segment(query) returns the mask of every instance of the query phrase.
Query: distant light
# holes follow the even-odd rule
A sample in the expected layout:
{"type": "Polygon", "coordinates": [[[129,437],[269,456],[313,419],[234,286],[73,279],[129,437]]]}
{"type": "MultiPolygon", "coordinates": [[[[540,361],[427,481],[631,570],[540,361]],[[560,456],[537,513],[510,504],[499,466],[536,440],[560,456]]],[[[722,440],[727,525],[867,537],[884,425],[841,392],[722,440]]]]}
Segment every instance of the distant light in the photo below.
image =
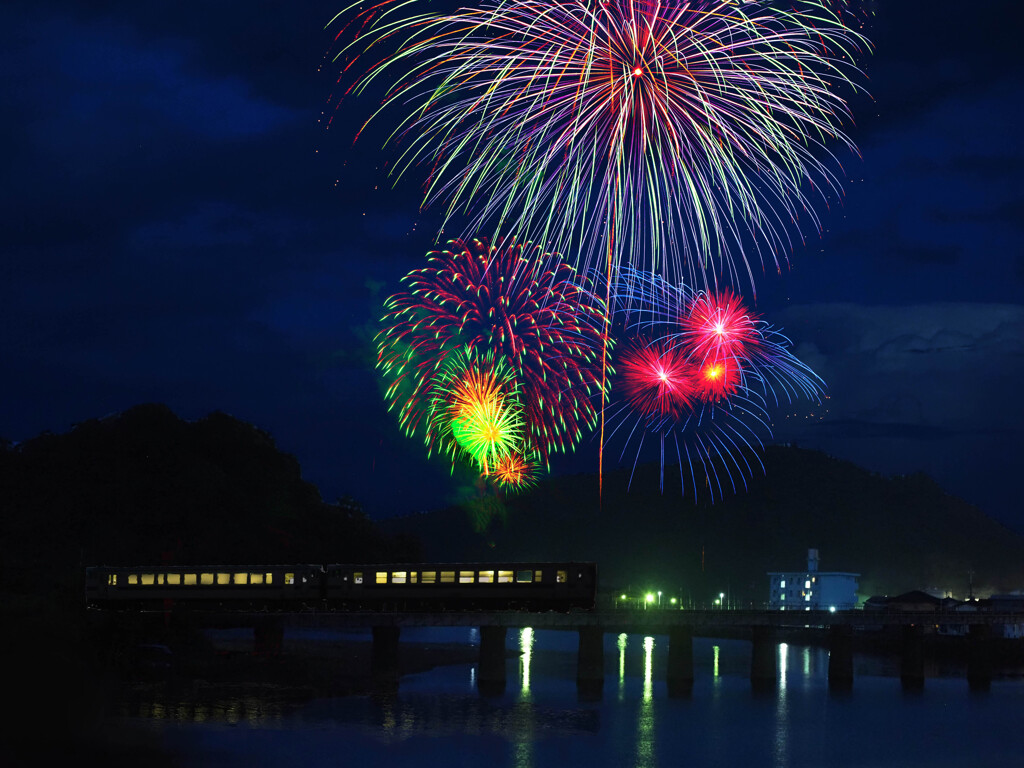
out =
{"type": "Polygon", "coordinates": [[[836,607],[834,606],[830,606],[829,609],[830,613],[835,613],[836,611],[836,607]]]}
{"type": "Polygon", "coordinates": [[[677,599],[674,597],[670,599],[670,603],[674,605],[677,603],[677,599]]]}
{"type": "Polygon", "coordinates": [[[621,600],[625,600],[627,599],[627,595],[623,594],[620,597],[621,600]]]}
{"type": "Polygon", "coordinates": [[[646,596],[646,601],[649,603],[653,603],[655,599],[655,595],[652,593],[648,593],[646,596]]]}

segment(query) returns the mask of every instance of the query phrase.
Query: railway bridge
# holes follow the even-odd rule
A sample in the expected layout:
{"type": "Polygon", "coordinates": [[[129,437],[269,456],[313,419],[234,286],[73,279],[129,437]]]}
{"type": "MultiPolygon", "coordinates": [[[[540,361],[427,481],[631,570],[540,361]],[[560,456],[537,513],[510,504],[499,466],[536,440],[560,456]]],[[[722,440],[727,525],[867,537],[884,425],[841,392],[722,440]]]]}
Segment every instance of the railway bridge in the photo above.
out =
{"type": "Polygon", "coordinates": [[[396,671],[403,627],[476,627],[480,634],[478,681],[481,692],[499,692],[505,688],[506,635],[510,627],[570,631],[578,633],[577,682],[582,695],[599,696],[604,683],[604,633],[662,635],[668,638],[667,684],[670,696],[686,695],[693,685],[693,634],[749,637],[752,643],[750,678],[754,689],[769,689],[777,684],[776,649],[781,632],[797,629],[820,631],[827,639],[829,654],[828,680],[831,688],[842,690],[852,687],[854,632],[859,629],[896,629],[900,635],[901,681],[907,690],[924,687],[924,634],[930,629],[953,625],[967,628],[967,680],[972,689],[987,689],[992,679],[991,643],[993,627],[1024,623],[1024,614],[1007,612],[955,612],[727,610],[607,610],[559,612],[498,611],[376,612],[315,610],[254,612],[210,609],[188,611],[190,623],[208,628],[253,627],[257,652],[279,651],[286,628],[372,629],[374,673],[396,671]]]}

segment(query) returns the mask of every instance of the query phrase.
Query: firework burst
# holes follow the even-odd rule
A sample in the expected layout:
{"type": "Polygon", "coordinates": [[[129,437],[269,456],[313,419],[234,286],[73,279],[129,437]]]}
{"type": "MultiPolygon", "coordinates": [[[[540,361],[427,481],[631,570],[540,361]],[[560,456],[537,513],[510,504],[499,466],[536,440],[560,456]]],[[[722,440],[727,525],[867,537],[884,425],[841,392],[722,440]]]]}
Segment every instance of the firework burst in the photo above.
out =
{"type": "Polygon", "coordinates": [[[581,266],[627,264],[658,272],[673,281],[707,285],[707,269],[753,280],[752,262],[778,266],[790,249],[794,221],[805,216],[818,229],[811,198],[840,193],[833,153],[855,151],[842,129],[849,116],[844,96],[856,72],[855,58],[870,45],[822,0],[751,3],[705,0],[681,3],[649,0],[502,0],[448,13],[409,13],[415,2],[350,7],[338,16],[359,26],[354,40],[342,48],[343,80],[358,72],[347,93],[384,81],[386,96],[377,113],[397,117],[398,127],[389,136],[403,145],[392,171],[399,177],[415,165],[429,166],[424,203],[445,203],[445,228],[476,232],[512,231],[564,253],[579,253],[581,266]],[[362,55],[372,63],[352,68],[362,55]]]}
{"type": "Polygon", "coordinates": [[[386,398],[408,434],[425,432],[428,444],[433,443],[433,432],[425,426],[432,399],[439,386],[441,369],[449,355],[464,349],[478,358],[503,361],[514,381],[525,424],[523,439],[524,450],[546,462],[551,452],[571,449],[596,423],[596,410],[591,398],[601,391],[600,351],[603,344],[604,305],[587,287],[573,268],[554,260],[533,246],[514,244],[494,246],[485,239],[449,242],[444,250],[430,253],[428,266],[406,275],[404,290],[389,298],[378,338],[378,365],[387,380],[386,398]]]}
{"type": "Polygon", "coordinates": [[[659,442],[663,487],[667,445],[674,446],[683,478],[688,474],[695,489],[704,486],[715,499],[731,488],[733,492],[750,477],[765,439],[771,436],[769,407],[802,396],[820,402],[823,385],[820,379],[788,350],[788,340],[748,310],[736,294],[693,293],[647,273],[623,269],[616,289],[617,334],[627,339],[617,362],[618,374],[613,381],[612,439],[623,439],[623,457],[630,446],[636,446],[636,466],[646,439],[652,437],[659,442]]]}

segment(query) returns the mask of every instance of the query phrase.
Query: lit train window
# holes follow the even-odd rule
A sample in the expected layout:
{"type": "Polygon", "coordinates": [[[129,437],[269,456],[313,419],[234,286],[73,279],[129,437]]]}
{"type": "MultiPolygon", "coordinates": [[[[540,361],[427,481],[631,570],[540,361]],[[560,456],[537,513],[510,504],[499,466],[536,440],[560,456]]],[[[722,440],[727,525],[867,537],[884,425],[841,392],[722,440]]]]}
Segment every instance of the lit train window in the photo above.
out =
{"type": "Polygon", "coordinates": [[[541,582],[542,580],[542,570],[538,569],[534,571],[534,581],[537,582],[541,582]]]}
{"type": "Polygon", "coordinates": [[[139,583],[137,574],[130,574],[128,578],[128,583],[131,585],[137,584],[139,583]]]}
{"type": "Polygon", "coordinates": [[[196,574],[185,574],[183,584],[187,586],[191,586],[196,585],[197,581],[196,574]]]}
{"type": "Polygon", "coordinates": [[[498,570],[498,583],[511,583],[513,580],[513,571],[509,570],[498,570]]]}
{"type": "Polygon", "coordinates": [[[200,576],[200,585],[212,585],[214,582],[214,574],[210,573],[201,573],[200,576]]]}
{"type": "Polygon", "coordinates": [[[436,572],[432,571],[424,571],[421,575],[421,583],[426,584],[434,584],[436,581],[436,572]]]}
{"type": "Polygon", "coordinates": [[[155,578],[154,574],[141,574],[141,582],[143,585],[152,586],[155,582],[155,578]]]}
{"type": "Polygon", "coordinates": [[[162,585],[165,583],[165,575],[161,573],[162,574],[157,574],[157,584],[162,585]]]}
{"type": "Polygon", "coordinates": [[[234,573],[232,576],[232,583],[237,584],[246,584],[248,581],[248,573],[234,573]]]}
{"type": "Polygon", "coordinates": [[[231,583],[231,574],[227,573],[216,573],[216,583],[219,585],[226,585],[231,583]]]}
{"type": "Polygon", "coordinates": [[[181,585],[181,574],[167,574],[167,584],[172,585],[181,585]]]}
{"type": "MultiPolygon", "coordinates": [[[[262,584],[264,580],[264,574],[258,573],[250,573],[248,575],[250,584],[262,584]]],[[[267,574],[268,578],[271,574],[267,574]]]]}
{"type": "Polygon", "coordinates": [[[108,585],[117,586],[117,574],[108,574],[107,581],[108,585]]]}
{"type": "Polygon", "coordinates": [[[521,570],[516,573],[516,581],[520,583],[529,583],[533,581],[533,572],[530,570],[521,570]]]}
{"type": "Polygon", "coordinates": [[[286,585],[294,585],[295,579],[294,573],[286,573],[284,579],[286,585]]]}
{"type": "Polygon", "coordinates": [[[363,584],[363,572],[355,572],[353,575],[353,582],[356,584],[363,584]]]}
{"type": "Polygon", "coordinates": [[[271,573],[266,573],[265,576],[265,583],[270,584],[273,582],[273,574],[271,573]]]}
{"type": "Polygon", "coordinates": [[[375,582],[378,584],[387,584],[387,572],[376,572],[375,582]]]}
{"type": "Polygon", "coordinates": [[[474,571],[459,571],[459,583],[474,583],[474,571]]]}
{"type": "Polygon", "coordinates": [[[454,583],[455,579],[455,571],[442,571],[440,574],[440,583],[454,583]]]}
{"type": "Polygon", "coordinates": [[[564,570],[558,570],[556,576],[556,583],[565,583],[567,580],[567,572],[564,570]]]}
{"type": "Polygon", "coordinates": [[[411,573],[410,571],[410,583],[414,583],[413,584],[417,583],[417,578],[418,574],[416,571],[412,571],[411,573]]]}
{"type": "Polygon", "coordinates": [[[396,571],[391,573],[391,583],[396,584],[402,584],[406,583],[407,579],[407,572],[403,571],[396,571]]]}
{"type": "Polygon", "coordinates": [[[494,583],[494,570],[487,570],[485,571],[479,571],[478,578],[479,583],[494,583]]]}

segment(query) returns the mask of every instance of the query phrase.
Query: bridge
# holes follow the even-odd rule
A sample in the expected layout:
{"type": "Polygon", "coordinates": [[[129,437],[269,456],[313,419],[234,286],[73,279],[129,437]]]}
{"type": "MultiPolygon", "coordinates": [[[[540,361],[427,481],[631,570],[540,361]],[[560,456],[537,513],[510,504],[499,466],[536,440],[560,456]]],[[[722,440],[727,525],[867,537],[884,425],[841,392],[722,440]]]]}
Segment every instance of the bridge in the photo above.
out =
{"type": "Polygon", "coordinates": [[[750,678],[755,690],[776,686],[778,633],[794,629],[814,629],[826,634],[829,652],[828,680],[831,689],[846,690],[853,684],[853,641],[855,628],[900,628],[901,684],[910,691],[924,686],[924,628],[958,626],[966,629],[968,650],[967,678],[971,689],[986,689],[992,680],[991,640],[993,627],[1024,623],[1024,613],[978,611],[974,612],[846,611],[712,610],[608,610],[560,612],[493,611],[385,612],[354,612],[319,610],[250,612],[218,610],[212,606],[208,609],[191,608],[184,614],[192,625],[211,628],[253,627],[256,651],[273,654],[280,651],[286,628],[372,629],[374,675],[397,675],[401,629],[415,627],[472,627],[480,629],[478,683],[482,693],[500,692],[505,689],[507,629],[524,627],[578,632],[577,683],[583,696],[600,696],[604,671],[604,633],[662,635],[668,636],[667,684],[670,696],[686,695],[693,685],[693,634],[712,636],[718,633],[749,636],[752,644],[750,678]]]}

